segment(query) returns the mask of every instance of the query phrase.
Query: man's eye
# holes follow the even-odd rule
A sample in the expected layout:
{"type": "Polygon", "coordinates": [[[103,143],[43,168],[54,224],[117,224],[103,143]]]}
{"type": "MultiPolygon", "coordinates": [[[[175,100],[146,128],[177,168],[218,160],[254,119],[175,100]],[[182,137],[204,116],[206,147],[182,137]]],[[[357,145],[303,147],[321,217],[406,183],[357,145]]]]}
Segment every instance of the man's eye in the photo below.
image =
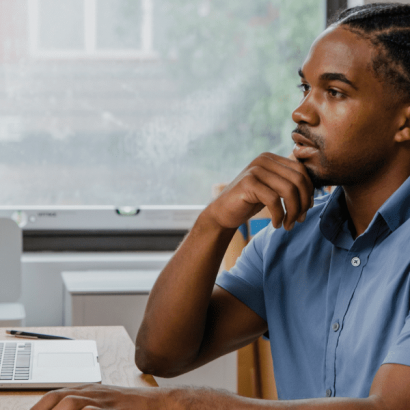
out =
{"type": "Polygon", "coordinates": [[[297,87],[302,90],[303,93],[305,93],[309,91],[310,89],[309,85],[304,83],[300,83],[302,84],[298,84],[297,87]]]}
{"type": "Polygon", "coordinates": [[[344,96],[345,95],[337,90],[333,89],[329,89],[328,91],[331,96],[337,98],[343,98],[344,96]]]}

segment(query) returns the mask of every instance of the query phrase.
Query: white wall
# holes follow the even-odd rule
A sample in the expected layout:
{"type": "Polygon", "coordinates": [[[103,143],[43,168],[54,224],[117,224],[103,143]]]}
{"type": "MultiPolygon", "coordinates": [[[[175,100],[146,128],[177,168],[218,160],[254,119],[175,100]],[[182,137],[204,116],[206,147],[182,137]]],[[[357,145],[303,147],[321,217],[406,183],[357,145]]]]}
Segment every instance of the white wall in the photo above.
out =
{"type": "Polygon", "coordinates": [[[129,253],[24,253],[22,259],[22,294],[20,300],[26,307],[26,326],[63,326],[63,282],[61,276],[62,271],[110,270],[157,269],[162,269],[171,256],[172,252],[131,252],[129,253]]]}

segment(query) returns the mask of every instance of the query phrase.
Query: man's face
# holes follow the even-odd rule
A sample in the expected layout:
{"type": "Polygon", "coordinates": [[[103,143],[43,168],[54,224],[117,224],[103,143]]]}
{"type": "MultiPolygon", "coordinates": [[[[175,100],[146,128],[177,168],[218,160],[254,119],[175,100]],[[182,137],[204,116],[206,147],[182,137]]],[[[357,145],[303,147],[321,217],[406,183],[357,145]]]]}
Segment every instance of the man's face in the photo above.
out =
{"type": "Polygon", "coordinates": [[[349,31],[340,27],[327,29],[314,43],[300,71],[302,87],[304,95],[300,105],[292,114],[292,118],[298,125],[292,136],[295,142],[294,154],[298,161],[304,163],[315,185],[337,185],[350,186],[365,183],[374,178],[380,177],[394,160],[397,148],[394,138],[398,128],[398,106],[388,85],[375,77],[372,70],[372,57],[376,51],[367,40],[362,39],[349,31]]]}

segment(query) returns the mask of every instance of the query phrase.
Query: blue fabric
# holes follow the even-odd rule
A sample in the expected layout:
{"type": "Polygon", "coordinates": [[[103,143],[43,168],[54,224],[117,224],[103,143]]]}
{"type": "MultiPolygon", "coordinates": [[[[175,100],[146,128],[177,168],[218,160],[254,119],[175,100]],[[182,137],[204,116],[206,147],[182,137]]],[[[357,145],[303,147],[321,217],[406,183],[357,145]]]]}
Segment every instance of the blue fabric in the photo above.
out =
{"type": "Polygon", "coordinates": [[[251,237],[255,235],[261,230],[267,226],[271,221],[271,219],[269,218],[259,218],[255,219],[250,219],[249,221],[250,231],[250,235],[251,237]]]}
{"type": "Polygon", "coordinates": [[[238,229],[239,231],[242,235],[245,241],[249,240],[248,239],[248,229],[247,224],[242,224],[238,229]]]}
{"type": "Polygon", "coordinates": [[[397,363],[410,366],[410,274],[410,178],[380,208],[366,231],[354,240],[348,227],[348,217],[343,190],[338,187],[332,195],[316,199],[314,207],[309,211],[305,222],[288,232],[283,229],[275,230],[271,224],[254,237],[230,272],[224,272],[217,278],[217,284],[231,293],[253,310],[268,323],[278,396],[282,399],[323,397],[329,389],[332,396],[347,397],[367,397],[376,372],[383,363],[397,363]]]}

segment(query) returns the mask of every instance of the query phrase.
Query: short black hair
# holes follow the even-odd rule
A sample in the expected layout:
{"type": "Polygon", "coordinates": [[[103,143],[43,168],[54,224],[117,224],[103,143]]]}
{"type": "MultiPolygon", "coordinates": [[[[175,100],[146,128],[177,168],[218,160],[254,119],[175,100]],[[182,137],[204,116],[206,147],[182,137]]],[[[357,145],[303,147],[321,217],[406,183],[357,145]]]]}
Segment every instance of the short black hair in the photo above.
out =
{"type": "Polygon", "coordinates": [[[372,68],[375,73],[376,77],[386,81],[393,86],[398,97],[410,101],[410,4],[394,3],[373,3],[365,5],[351,8],[341,11],[332,23],[332,25],[340,26],[345,28],[370,41],[377,51],[377,55],[373,60],[372,68]]]}

